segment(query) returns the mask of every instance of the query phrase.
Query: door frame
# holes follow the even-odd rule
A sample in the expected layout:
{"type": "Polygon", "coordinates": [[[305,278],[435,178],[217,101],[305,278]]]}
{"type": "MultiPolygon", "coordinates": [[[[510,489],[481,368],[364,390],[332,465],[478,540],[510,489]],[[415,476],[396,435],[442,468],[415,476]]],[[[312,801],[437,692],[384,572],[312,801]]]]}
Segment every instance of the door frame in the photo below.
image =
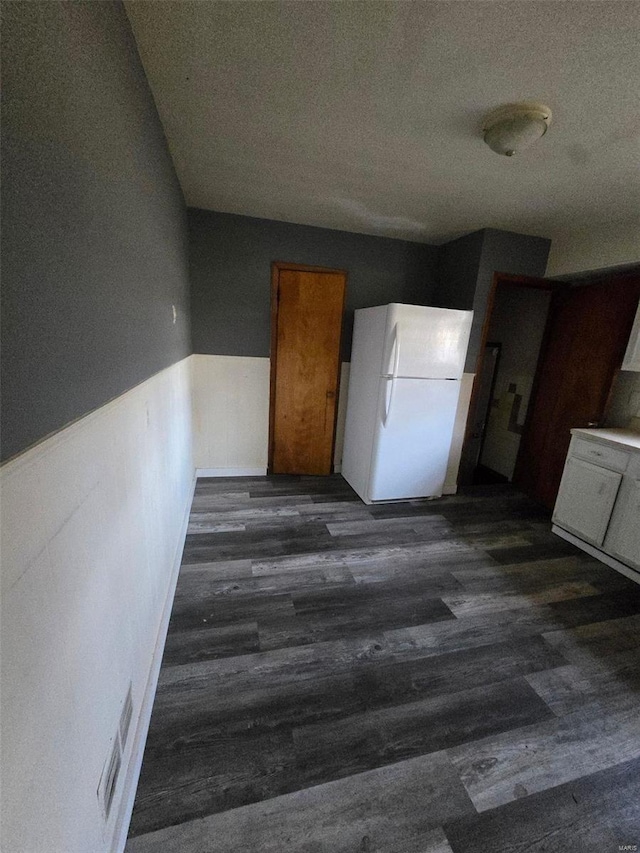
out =
{"type": "Polygon", "coordinates": [[[343,298],[340,337],[340,349],[336,381],[336,399],[334,411],[333,433],[331,451],[331,472],[334,473],[334,463],[337,421],[340,392],[340,382],[342,361],[341,357],[344,328],[344,318],[346,295],[348,280],[348,271],[344,269],[327,268],[280,261],[273,261],[271,265],[270,312],[271,331],[270,338],[270,373],[268,458],[267,474],[271,475],[273,471],[273,463],[275,432],[275,405],[278,327],[278,316],[279,300],[278,291],[280,271],[289,271],[334,274],[344,275],[345,283],[343,298]]]}
{"type": "MultiPolygon", "coordinates": [[[[482,329],[478,355],[476,362],[474,379],[467,416],[461,459],[465,459],[465,453],[471,440],[474,428],[480,382],[480,377],[484,362],[484,357],[498,289],[500,286],[513,287],[524,287],[551,291],[551,300],[540,349],[538,364],[540,360],[540,356],[545,349],[550,327],[550,319],[554,310],[554,304],[558,294],[569,288],[571,284],[565,281],[557,281],[524,275],[494,272],[490,289],[487,297],[486,308],[482,329]]],[[[536,373],[534,377],[530,399],[533,400],[538,381],[538,370],[536,366],[536,373]]],[[[458,474],[458,485],[469,485],[467,481],[458,474]]],[[[529,406],[523,428],[523,434],[526,429],[530,414],[529,406]]],[[[471,482],[471,472],[468,480],[471,482]]]]}
{"type": "Polygon", "coordinates": [[[478,458],[478,467],[481,463],[482,452],[485,443],[485,439],[488,427],[489,413],[494,392],[502,353],[502,343],[498,342],[493,342],[487,341],[483,350],[483,366],[486,355],[486,349],[498,348],[498,355],[496,361],[489,394],[489,399],[487,411],[487,417],[485,421],[480,443],[478,458]]]}

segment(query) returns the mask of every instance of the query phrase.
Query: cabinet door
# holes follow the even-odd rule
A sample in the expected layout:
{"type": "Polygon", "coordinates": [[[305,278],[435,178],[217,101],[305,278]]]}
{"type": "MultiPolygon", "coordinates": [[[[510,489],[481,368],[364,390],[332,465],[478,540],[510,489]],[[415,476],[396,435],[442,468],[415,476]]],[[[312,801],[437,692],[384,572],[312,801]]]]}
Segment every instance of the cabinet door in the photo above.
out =
{"type": "Polygon", "coordinates": [[[613,556],[632,567],[640,569],[640,478],[625,477],[624,481],[618,496],[605,542],[605,550],[613,556]]]}
{"type": "Polygon", "coordinates": [[[600,467],[574,457],[570,456],[566,463],[553,516],[554,523],[577,535],[585,541],[598,546],[603,542],[621,480],[621,474],[600,467]]]}

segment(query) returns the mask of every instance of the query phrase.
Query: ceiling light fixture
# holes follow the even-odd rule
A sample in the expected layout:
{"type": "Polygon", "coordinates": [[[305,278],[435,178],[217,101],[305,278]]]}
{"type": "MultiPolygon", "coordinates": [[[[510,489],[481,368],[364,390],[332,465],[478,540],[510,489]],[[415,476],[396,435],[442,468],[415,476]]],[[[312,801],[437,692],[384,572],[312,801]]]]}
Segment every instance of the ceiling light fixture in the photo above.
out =
{"type": "Polygon", "coordinates": [[[487,145],[495,152],[509,157],[527,148],[543,136],[546,132],[551,122],[552,113],[549,107],[538,102],[523,102],[504,105],[490,112],[486,117],[483,124],[483,138],[487,145]]]}

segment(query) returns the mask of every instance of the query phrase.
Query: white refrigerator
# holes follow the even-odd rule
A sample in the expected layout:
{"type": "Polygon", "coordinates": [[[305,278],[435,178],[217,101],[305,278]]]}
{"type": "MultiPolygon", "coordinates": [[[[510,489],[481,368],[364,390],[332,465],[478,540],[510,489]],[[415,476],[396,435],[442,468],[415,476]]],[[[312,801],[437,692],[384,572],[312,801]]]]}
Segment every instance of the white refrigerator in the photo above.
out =
{"type": "Polygon", "coordinates": [[[342,474],[365,503],[440,496],[444,484],[473,312],[400,304],[391,305],[355,310],[355,317],[342,466],[342,474]]]}

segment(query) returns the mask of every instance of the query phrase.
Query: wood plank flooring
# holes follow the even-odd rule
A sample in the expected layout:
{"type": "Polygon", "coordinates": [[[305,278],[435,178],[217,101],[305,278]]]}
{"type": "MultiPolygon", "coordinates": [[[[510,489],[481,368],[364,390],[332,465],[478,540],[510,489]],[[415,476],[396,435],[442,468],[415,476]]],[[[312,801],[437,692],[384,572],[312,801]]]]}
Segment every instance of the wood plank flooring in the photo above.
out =
{"type": "Polygon", "coordinates": [[[127,853],[508,853],[520,851],[599,853],[640,844],[640,587],[551,534],[548,514],[507,485],[476,487],[456,497],[365,507],[341,477],[277,477],[198,480],[128,842],[127,853]]]}

